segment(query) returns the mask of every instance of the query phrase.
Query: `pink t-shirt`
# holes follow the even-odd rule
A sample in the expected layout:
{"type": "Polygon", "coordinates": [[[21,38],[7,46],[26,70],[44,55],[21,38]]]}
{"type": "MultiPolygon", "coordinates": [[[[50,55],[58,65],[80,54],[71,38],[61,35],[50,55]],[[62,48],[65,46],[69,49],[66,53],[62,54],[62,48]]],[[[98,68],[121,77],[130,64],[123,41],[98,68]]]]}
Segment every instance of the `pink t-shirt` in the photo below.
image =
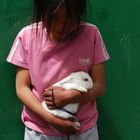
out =
{"type": "MultiPolygon", "coordinates": [[[[70,41],[66,41],[57,45],[53,42],[50,42],[47,38],[47,34],[46,30],[42,28],[42,23],[40,22],[38,26],[38,32],[36,32],[36,25],[34,24],[25,27],[20,31],[15,40],[13,46],[7,59],[7,61],[18,66],[29,69],[31,80],[32,88],[32,92],[40,102],[43,100],[43,96],[44,90],[50,86],[54,83],[57,82],[73,72],[80,71],[84,71],[90,73],[94,65],[101,63],[109,59],[109,56],[107,52],[103,41],[99,31],[96,26],[91,24],[85,23],[81,23],[81,30],[76,38],[70,41]]],[[[96,109],[96,101],[92,101],[84,104],[80,104],[78,111],[76,115],[81,123],[81,127],[80,132],[86,131],[90,128],[95,125],[98,117],[98,113],[96,109]]],[[[22,114],[22,119],[25,125],[26,126],[36,131],[49,135],[61,135],[56,132],[51,128],[42,120],[33,114],[29,109],[24,106],[22,114]]]]}

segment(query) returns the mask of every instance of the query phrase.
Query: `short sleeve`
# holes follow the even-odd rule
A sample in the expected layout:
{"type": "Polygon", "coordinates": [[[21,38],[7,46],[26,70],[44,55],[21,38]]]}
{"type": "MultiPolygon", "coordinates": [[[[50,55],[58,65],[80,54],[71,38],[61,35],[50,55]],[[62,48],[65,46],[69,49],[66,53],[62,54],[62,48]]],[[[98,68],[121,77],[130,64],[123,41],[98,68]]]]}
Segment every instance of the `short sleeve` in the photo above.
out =
{"type": "Polygon", "coordinates": [[[22,29],[17,36],[15,40],[8,56],[7,59],[8,62],[13,64],[19,66],[19,67],[28,68],[28,51],[26,43],[26,40],[24,38],[24,34],[22,29]]]}
{"type": "Polygon", "coordinates": [[[100,33],[98,29],[96,29],[95,33],[94,48],[94,64],[98,64],[103,62],[109,59],[110,59],[110,57],[106,49],[104,42],[100,33]]]}

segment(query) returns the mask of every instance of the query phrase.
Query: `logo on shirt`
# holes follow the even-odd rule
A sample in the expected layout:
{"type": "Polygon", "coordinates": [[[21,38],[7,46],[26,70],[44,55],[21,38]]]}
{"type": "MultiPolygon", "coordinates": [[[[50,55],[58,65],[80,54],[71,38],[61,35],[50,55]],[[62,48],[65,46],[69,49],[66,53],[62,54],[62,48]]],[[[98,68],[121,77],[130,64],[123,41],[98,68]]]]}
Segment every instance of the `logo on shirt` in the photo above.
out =
{"type": "Polygon", "coordinates": [[[79,64],[82,65],[88,65],[90,63],[90,59],[88,58],[79,58],[79,64]]]}

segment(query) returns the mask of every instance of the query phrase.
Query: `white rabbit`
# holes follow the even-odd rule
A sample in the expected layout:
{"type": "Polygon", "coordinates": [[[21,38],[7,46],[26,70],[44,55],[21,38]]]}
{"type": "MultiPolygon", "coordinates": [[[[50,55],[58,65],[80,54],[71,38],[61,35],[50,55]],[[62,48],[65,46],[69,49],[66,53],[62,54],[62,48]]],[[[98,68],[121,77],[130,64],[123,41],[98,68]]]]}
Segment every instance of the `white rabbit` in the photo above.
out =
{"type": "MultiPolygon", "coordinates": [[[[61,80],[61,81],[54,84],[53,86],[61,87],[68,90],[69,89],[77,90],[83,93],[85,93],[90,89],[93,87],[93,83],[91,77],[86,73],[82,71],[78,71],[80,72],[75,72],[71,74],[65,78],[61,80]]],[[[56,116],[67,119],[68,118],[72,118],[72,117],[76,118],[75,117],[73,114],[77,112],[79,104],[80,103],[74,103],[65,105],[63,108],[59,109],[49,109],[46,104],[44,100],[42,103],[43,108],[47,111],[56,116]]],[[[77,125],[79,125],[78,123],[77,125]]]]}

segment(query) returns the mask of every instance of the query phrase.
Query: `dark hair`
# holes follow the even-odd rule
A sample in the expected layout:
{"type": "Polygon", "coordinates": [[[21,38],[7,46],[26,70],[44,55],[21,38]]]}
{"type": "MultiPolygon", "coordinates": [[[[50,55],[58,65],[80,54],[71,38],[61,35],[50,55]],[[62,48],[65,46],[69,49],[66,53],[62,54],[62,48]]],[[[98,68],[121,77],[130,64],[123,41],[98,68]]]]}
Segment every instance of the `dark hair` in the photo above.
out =
{"type": "Polygon", "coordinates": [[[72,15],[73,16],[70,20],[68,16],[66,19],[65,24],[62,30],[64,30],[66,25],[69,19],[70,24],[71,23],[75,20],[77,24],[76,30],[71,34],[70,35],[70,36],[74,35],[78,32],[80,25],[80,21],[83,14],[85,10],[86,6],[86,0],[34,0],[35,9],[34,10],[33,22],[36,22],[38,26],[38,22],[42,21],[43,22],[43,26],[45,29],[47,24],[47,33],[50,34],[51,26],[53,18],[53,15],[63,3],[66,8],[67,15],[68,15],[72,13],[72,15]]]}

